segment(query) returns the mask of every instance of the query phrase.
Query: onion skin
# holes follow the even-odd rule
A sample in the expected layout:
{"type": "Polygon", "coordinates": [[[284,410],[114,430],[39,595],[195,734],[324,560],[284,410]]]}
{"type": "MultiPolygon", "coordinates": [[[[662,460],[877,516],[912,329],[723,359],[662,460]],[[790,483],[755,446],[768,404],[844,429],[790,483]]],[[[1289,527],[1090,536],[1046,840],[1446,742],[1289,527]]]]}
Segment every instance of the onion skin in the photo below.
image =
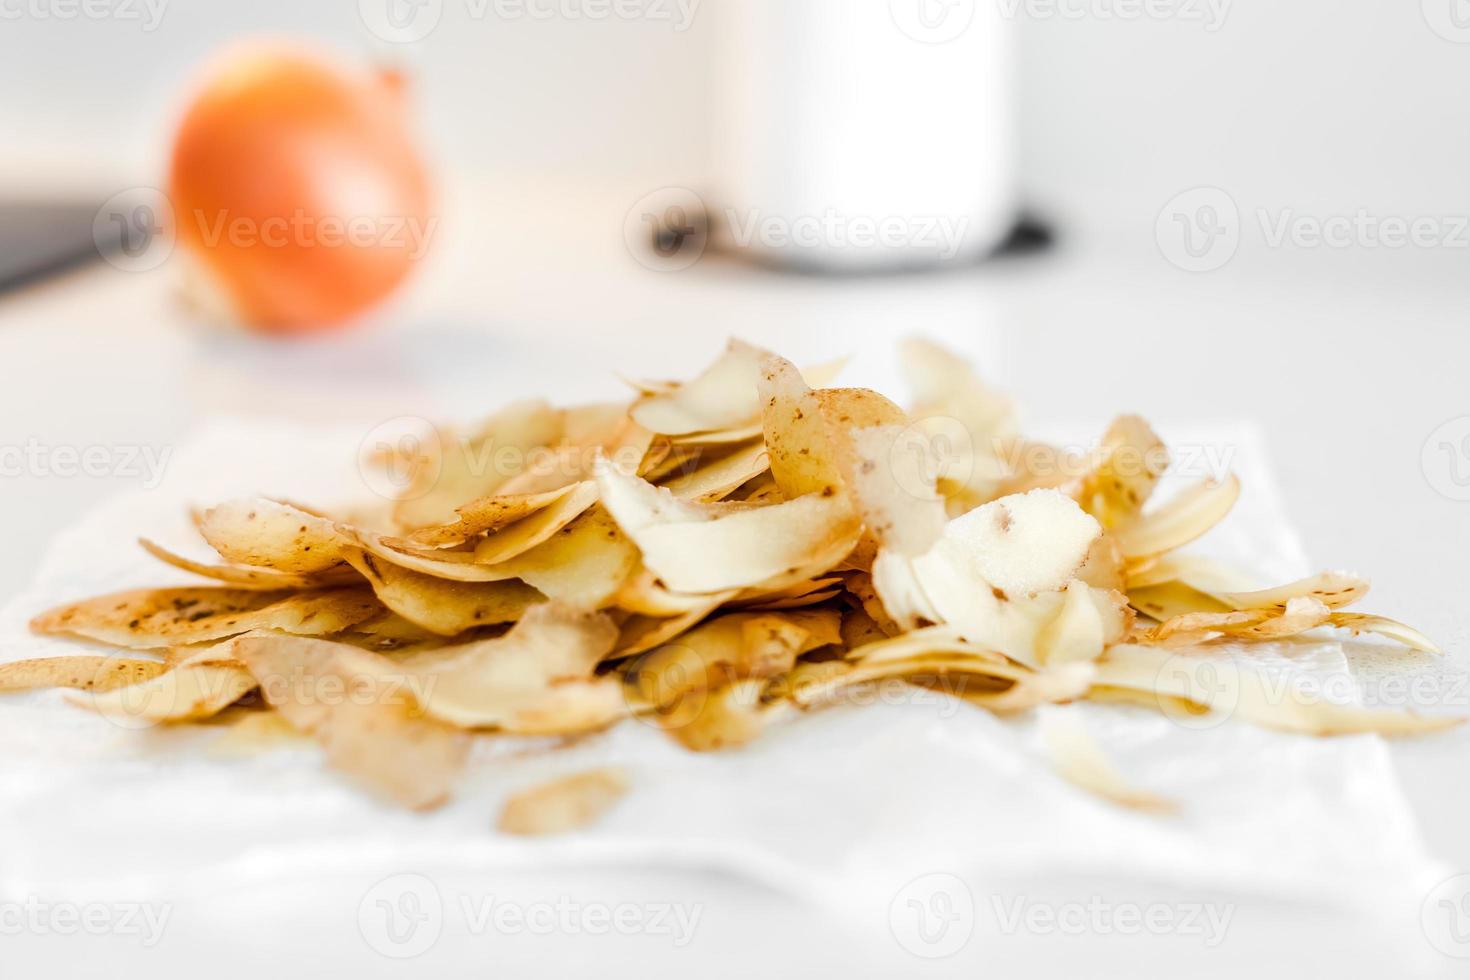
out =
{"type": "Polygon", "coordinates": [[[178,239],[204,267],[205,277],[244,323],[272,333],[302,333],[344,323],[383,300],[406,277],[432,237],[427,170],[413,146],[398,76],[353,72],[309,52],[286,48],[254,48],[230,54],[187,110],[176,136],[169,183],[178,239]]]}

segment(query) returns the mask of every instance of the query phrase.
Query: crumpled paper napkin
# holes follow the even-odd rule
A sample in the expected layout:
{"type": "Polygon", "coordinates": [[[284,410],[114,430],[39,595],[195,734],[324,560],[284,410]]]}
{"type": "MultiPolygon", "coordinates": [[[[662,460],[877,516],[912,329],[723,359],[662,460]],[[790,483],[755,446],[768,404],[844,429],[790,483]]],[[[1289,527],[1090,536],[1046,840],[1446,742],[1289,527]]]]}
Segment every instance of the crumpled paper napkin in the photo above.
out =
{"type": "MultiPolygon", "coordinates": [[[[1238,723],[1190,731],[1147,709],[1087,704],[1053,710],[1076,711],[1132,784],[1180,801],[1180,813],[1165,818],[1126,811],[1090,797],[1052,774],[1042,755],[1035,716],[1008,721],[926,692],[805,715],[740,751],[694,756],[637,720],[554,751],[547,740],[486,742],[452,803],[428,815],[405,813],[373,801],[324,768],[315,747],[305,743],[247,757],[223,756],[212,748],[220,729],[124,730],[48,691],[0,699],[0,838],[13,843],[0,862],[0,895],[44,891],[78,898],[174,896],[209,887],[345,869],[449,868],[460,871],[595,866],[709,870],[745,877],[835,907],[887,900],[902,883],[937,868],[977,878],[1071,872],[1368,907],[1422,892],[1438,871],[1425,853],[1383,741],[1373,735],[1319,740],[1274,733],[1238,723]],[[501,836],[492,828],[505,795],[554,775],[607,763],[627,768],[633,789],[599,824],[567,837],[534,841],[501,836]]],[[[185,581],[186,577],[149,559],[133,542],[139,534],[204,556],[185,514],[188,506],[256,492],[327,504],[363,490],[353,465],[362,433],[313,431],[246,421],[221,421],[176,450],[162,486],[108,503],[57,539],[31,589],[0,611],[0,661],[88,651],[86,644],[28,634],[27,618],[53,604],[100,592],[185,581]]],[[[1206,550],[1280,583],[1309,570],[1283,514],[1256,434],[1246,427],[1163,430],[1172,445],[1227,447],[1247,490],[1236,513],[1208,539],[1206,550]]],[[[1339,641],[1285,644],[1274,651],[1280,669],[1315,675],[1351,670],[1339,641]]]]}

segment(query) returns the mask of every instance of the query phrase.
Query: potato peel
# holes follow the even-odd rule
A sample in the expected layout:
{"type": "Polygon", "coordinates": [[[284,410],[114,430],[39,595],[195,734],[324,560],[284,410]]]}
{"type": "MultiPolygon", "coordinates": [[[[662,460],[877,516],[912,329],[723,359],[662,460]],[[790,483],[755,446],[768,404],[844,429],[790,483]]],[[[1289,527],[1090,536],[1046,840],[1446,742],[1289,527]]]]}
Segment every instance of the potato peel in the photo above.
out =
{"type": "Polygon", "coordinates": [[[242,565],[217,565],[193,560],[177,554],[145,538],[139,538],[139,545],[155,558],[172,566],[235,588],[269,591],[313,589],[336,585],[351,585],[353,578],[348,570],[325,571],[313,574],[296,574],[268,568],[242,565]]]}
{"type": "Polygon", "coordinates": [[[251,634],[236,641],[235,653],[258,682],[268,702],[295,728],[313,737],[323,748],[328,763],[377,794],[412,809],[430,809],[447,801],[468,757],[470,741],[463,733],[426,718],[392,661],[348,646],[325,641],[265,634],[251,634]],[[330,691],[352,692],[354,696],[325,696],[330,691]]]}
{"type": "Polygon", "coordinates": [[[564,430],[565,416],[543,401],[533,400],[508,405],[473,432],[462,437],[448,429],[437,434],[437,454],[431,459],[417,460],[411,472],[414,478],[396,505],[393,515],[399,527],[408,531],[455,521],[455,507],[493,494],[522,472],[536,449],[557,444],[564,430]]]}
{"type": "Polygon", "coordinates": [[[597,471],[604,503],[626,535],[641,549],[643,561],[670,589],[690,593],[709,593],[756,586],[817,565],[827,564],[806,577],[829,569],[856,544],[860,526],[840,497],[816,494],[779,504],[729,514],[680,501],[670,493],[604,466],[597,471]],[[720,564],[707,561],[705,555],[722,555],[720,564]]]}
{"type": "Polygon", "coordinates": [[[45,634],[74,635],[128,649],[152,649],[217,640],[262,628],[311,636],[336,634],[381,613],[382,607],[366,589],[345,589],[294,593],[220,588],[167,588],[137,590],[100,597],[54,609],[32,619],[31,630],[45,634]]]}
{"type": "Polygon", "coordinates": [[[0,664],[0,692],[14,692],[53,688],[103,692],[148,681],[167,671],[170,665],[160,661],[98,656],[66,656],[18,661],[0,664]]]}
{"type": "Polygon", "coordinates": [[[628,791],[629,781],[625,773],[618,768],[601,768],[564,777],[521,791],[507,800],[499,817],[498,828],[501,832],[521,836],[550,835],[573,831],[593,823],[613,807],[628,791]]]}
{"type": "Polygon", "coordinates": [[[1162,554],[1188,544],[1202,536],[1226,517],[1238,499],[1241,487],[1238,478],[1233,474],[1221,482],[1203,481],[1152,511],[1143,514],[1132,522],[1114,529],[1113,534],[1122,555],[1130,559],[1162,554]]]}
{"type": "Polygon", "coordinates": [[[733,681],[773,677],[792,669],[798,656],[818,648],[840,642],[841,616],[835,609],[805,611],[725,614],[711,619],[698,628],[648,653],[628,671],[646,702],[658,708],[666,708],[692,692],[703,691],[733,681]]]}
{"type": "Polygon", "coordinates": [[[1127,808],[1151,813],[1170,814],[1177,811],[1178,804],[1157,795],[1136,789],[1128,784],[1086,729],[1080,719],[1069,711],[1054,708],[1041,715],[1041,729],[1044,746],[1056,772],[1070,783],[1100,798],[1127,808]]]}
{"type": "Polygon", "coordinates": [[[764,704],[761,696],[768,683],[762,678],[729,683],[699,697],[680,700],[657,716],[659,724],[675,741],[693,752],[711,752],[738,748],[753,742],[763,734],[769,724],[780,716],[784,703],[764,704]]]}
{"type": "Polygon", "coordinates": [[[365,577],[381,604],[411,622],[441,636],[453,636],[473,628],[516,621],[533,606],[546,600],[536,589],[516,579],[488,582],[470,582],[448,581],[382,561],[364,552],[349,552],[348,561],[365,577]]]}
{"type": "Polygon", "coordinates": [[[237,663],[185,663],[175,665],[165,673],[136,684],[72,699],[76,703],[112,719],[128,723],[197,721],[215,716],[257,687],[256,679],[237,663]]]}
{"type": "Polygon", "coordinates": [[[1250,663],[1222,662],[1214,658],[1173,655],[1168,650],[1132,645],[1114,646],[1097,665],[1097,685],[1135,690],[1198,704],[1204,711],[1222,711],[1260,726],[1294,733],[1323,736],[1372,733],[1391,735],[1429,734],[1459,725],[1467,719],[1450,716],[1423,716],[1408,712],[1348,706],[1310,697],[1289,685],[1275,696],[1250,663]],[[1202,698],[1202,693],[1215,692],[1221,689],[1220,672],[1226,670],[1228,679],[1223,706],[1202,698]]]}
{"type": "Polygon", "coordinates": [[[760,373],[760,362],[767,352],[733,339],[719,358],[696,378],[667,392],[648,396],[633,407],[630,414],[639,424],[656,433],[677,436],[735,428],[750,422],[759,412],[755,390],[760,373]]]}
{"type": "Polygon", "coordinates": [[[567,496],[575,488],[575,484],[537,494],[512,494],[484,497],[456,507],[457,519],[451,522],[419,529],[410,533],[408,541],[417,545],[429,547],[451,547],[460,545],[486,532],[493,531],[525,519],[567,496]]]}
{"type": "Polygon", "coordinates": [[[1113,422],[1102,438],[1097,464],[1068,491],[1086,511],[1096,518],[1106,530],[1137,520],[1168,464],[1168,454],[1164,444],[1143,419],[1136,416],[1122,416],[1113,422]]]}
{"type": "MultiPolygon", "coordinates": [[[[219,561],[195,561],[143,540],[153,558],[218,584],[209,587],[146,589],[89,599],[37,615],[35,632],[83,638],[159,658],[73,656],[0,665],[0,690],[74,689],[69,698],[125,725],[226,723],[242,715],[319,742],[329,763],[383,798],[417,809],[446,800],[469,757],[471,734],[564,739],[602,731],[633,715],[694,752],[734,749],[772,733],[785,720],[880,683],[927,698],[933,691],[1003,715],[1086,699],[1153,707],[1177,719],[1239,720],[1306,735],[1431,732],[1458,722],[1274,694],[1251,656],[1259,645],[1330,628],[1373,634],[1417,650],[1436,651],[1424,635],[1387,617],[1346,610],[1368,593],[1366,579],[1331,571],[1264,590],[1240,572],[1180,551],[1227,516],[1241,490],[1235,476],[1153,502],[1169,459],[1162,441],[1140,417],[1117,417],[1090,458],[1023,437],[1010,401],[987,388],[970,367],[931,342],[908,343],[901,359],[918,396],[909,412],[870,388],[826,388],[839,365],[810,370],[735,340],[693,381],[640,383],[631,401],[557,408],[542,400],[512,403],[481,424],[367,449],[359,464],[390,467],[408,483],[399,499],[320,510],[262,497],[228,500],[193,516],[219,561]],[[1236,696],[1227,707],[1203,696],[1190,671],[1229,668],[1236,696]],[[238,703],[258,688],[271,713],[238,703]]],[[[507,833],[554,833],[586,825],[627,789],[622,773],[589,772],[508,800],[500,824],[507,833]]],[[[1074,716],[1047,708],[1042,734],[1058,773],[1102,799],[1145,812],[1168,812],[1171,802],[1128,786],[1074,716]]]]}
{"type": "Polygon", "coordinates": [[[403,668],[434,683],[423,685],[422,707],[426,715],[463,728],[491,728],[524,734],[567,734],[604,727],[622,714],[621,694],[614,678],[594,678],[594,670],[616,643],[617,629],[608,617],[547,604],[527,612],[506,636],[441,650],[423,667],[408,663],[403,668]]]}
{"type": "Polygon", "coordinates": [[[770,467],[769,453],[763,441],[756,440],[747,445],[740,445],[691,471],[668,480],[661,485],[677,497],[702,502],[715,502],[723,499],[742,485],[767,472],[770,467]]]}

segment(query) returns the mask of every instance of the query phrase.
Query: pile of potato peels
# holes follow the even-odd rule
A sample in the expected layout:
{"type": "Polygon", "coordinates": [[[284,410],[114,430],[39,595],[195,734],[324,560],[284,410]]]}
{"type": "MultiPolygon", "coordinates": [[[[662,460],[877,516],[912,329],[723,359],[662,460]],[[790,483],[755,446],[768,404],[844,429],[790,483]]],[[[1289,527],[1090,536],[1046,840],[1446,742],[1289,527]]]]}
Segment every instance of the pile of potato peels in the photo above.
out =
{"type": "MultiPolygon", "coordinates": [[[[1223,647],[1248,661],[1252,645],[1327,627],[1375,633],[1419,650],[1434,650],[1415,630],[1381,617],[1343,611],[1368,591],[1362,578],[1332,572],[1267,590],[1241,590],[1238,573],[1178,552],[1223,519],[1240,493],[1237,480],[1206,481],[1156,506],[1147,506],[1169,456],[1142,419],[1119,417],[1089,454],[1072,454],[1019,436],[1012,408],[951,354],[920,340],[904,345],[903,364],[918,398],[907,411],[871,389],[826,387],[837,367],[801,371],[782,358],[738,341],[688,383],[637,382],[631,403],[557,409],[541,401],[513,404],[479,425],[375,460],[412,478],[389,510],[354,517],[264,498],[229,501],[196,515],[197,528],[222,561],[200,564],[143,541],[153,556],[216,584],[132,591],[87,600],[38,615],[31,627],[122,648],[128,655],[49,658],[0,666],[0,691],[69,686],[80,704],[139,724],[199,722],[285,728],[318,741],[329,763],[379,795],[418,809],[447,799],[477,736],[581,736],[637,716],[695,752],[738,748],[798,713],[836,704],[880,682],[930,689],[998,713],[1084,699],[1123,701],[1199,717],[1222,710],[1189,666],[1219,663],[1201,652],[1223,647]]],[[[1238,674],[1228,711],[1251,723],[1307,734],[1429,732],[1454,721],[1269,694],[1247,670],[1238,674]]],[[[501,827],[520,833],[575,826],[601,811],[626,788],[621,773],[602,770],[531,791],[508,804],[501,827]]],[[[1121,804],[1160,808],[1164,801],[1129,789],[1069,717],[1044,731],[1060,774],[1121,804]]]]}

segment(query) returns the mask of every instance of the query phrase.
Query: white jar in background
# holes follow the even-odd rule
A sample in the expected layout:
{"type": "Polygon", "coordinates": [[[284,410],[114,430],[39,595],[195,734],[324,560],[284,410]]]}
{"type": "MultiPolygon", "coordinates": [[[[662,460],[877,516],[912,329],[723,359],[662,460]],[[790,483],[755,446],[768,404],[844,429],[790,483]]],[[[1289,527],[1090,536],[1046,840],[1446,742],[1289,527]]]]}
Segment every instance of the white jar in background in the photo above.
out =
{"type": "Polygon", "coordinates": [[[981,257],[1001,243],[1017,217],[1014,140],[1012,134],[1011,23],[1002,16],[1003,5],[985,0],[705,0],[717,22],[710,217],[715,242],[781,266],[827,271],[861,271],[953,264],[981,257]]]}

